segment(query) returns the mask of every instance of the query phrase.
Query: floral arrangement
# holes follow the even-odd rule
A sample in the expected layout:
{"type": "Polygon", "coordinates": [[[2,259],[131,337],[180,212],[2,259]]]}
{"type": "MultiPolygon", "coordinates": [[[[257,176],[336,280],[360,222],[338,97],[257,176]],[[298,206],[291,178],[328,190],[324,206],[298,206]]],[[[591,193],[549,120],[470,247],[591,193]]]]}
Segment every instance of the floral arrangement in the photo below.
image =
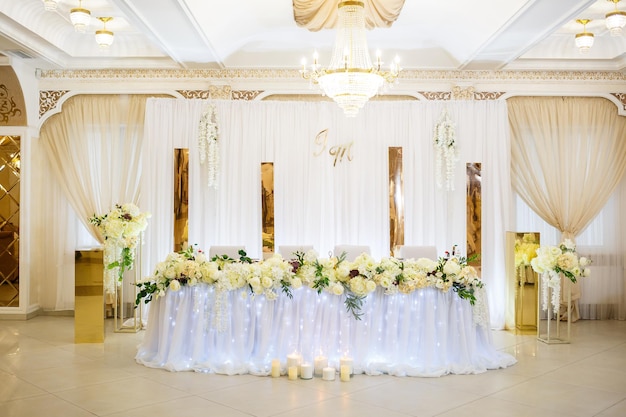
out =
{"type": "Polygon", "coordinates": [[[201,282],[214,286],[219,293],[247,287],[252,296],[262,295],[271,300],[276,299],[281,292],[291,298],[291,291],[306,285],[320,293],[324,292],[340,296],[344,295],[346,309],[358,320],[362,317],[361,308],[367,295],[381,288],[386,294],[409,293],[421,288],[434,287],[446,292],[451,289],[473,305],[476,300],[474,289],[483,287],[475,269],[467,264],[467,259],[461,257],[441,258],[437,261],[425,258],[402,260],[394,258],[383,258],[379,263],[367,254],[362,254],[351,262],[345,260],[345,254],[328,258],[319,258],[316,252],[312,250],[305,253],[297,252],[293,260],[286,260],[277,254],[266,260],[254,262],[242,250],[238,261],[225,256],[217,256],[209,260],[203,252],[192,248],[184,252],[172,253],[162,262],[157,265],[153,275],[137,283],[139,290],[135,305],[140,305],[142,298],[146,304],[155,297],[164,296],[167,290],[177,291],[184,285],[195,285],[201,282]]]}
{"type": "Polygon", "coordinates": [[[121,285],[124,272],[133,268],[135,257],[134,250],[140,241],[140,237],[147,227],[147,219],[151,217],[150,213],[140,211],[138,207],[130,202],[122,205],[116,204],[110,212],[101,216],[94,215],[88,221],[97,226],[104,238],[104,261],[105,267],[104,285],[107,293],[111,294],[115,292],[115,285],[121,285]]]}
{"type": "Polygon", "coordinates": [[[443,171],[445,170],[445,186],[447,190],[454,190],[454,183],[455,165],[458,158],[458,150],[456,144],[455,124],[450,118],[445,108],[441,116],[434,129],[434,136],[433,143],[436,159],[436,183],[439,188],[443,188],[444,184],[443,171]],[[442,165],[445,161],[445,168],[442,165]]]}
{"type": "Polygon", "coordinates": [[[202,164],[206,162],[208,165],[208,186],[216,188],[218,183],[217,176],[219,165],[219,157],[218,138],[219,134],[217,116],[215,106],[211,104],[207,108],[200,120],[198,134],[198,143],[200,162],[202,164]]]}
{"type": "Polygon", "coordinates": [[[531,265],[534,271],[542,275],[542,294],[543,292],[542,306],[543,310],[547,310],[548,306],[548,302],[547,298],[548,288],[552,288],[552,305],[554,311],[558,311],[560,304],[560,275],[562,274],[569,279],[573,283],[577,282],[577,277],[587,277],[591,274],[588,268],[592,261],[585,257],[581,257],[577,254],[574,242],[569,239],[565,239],[559,246],[541,246],[536,250],[537,256],[531,260],[531,265]]]}

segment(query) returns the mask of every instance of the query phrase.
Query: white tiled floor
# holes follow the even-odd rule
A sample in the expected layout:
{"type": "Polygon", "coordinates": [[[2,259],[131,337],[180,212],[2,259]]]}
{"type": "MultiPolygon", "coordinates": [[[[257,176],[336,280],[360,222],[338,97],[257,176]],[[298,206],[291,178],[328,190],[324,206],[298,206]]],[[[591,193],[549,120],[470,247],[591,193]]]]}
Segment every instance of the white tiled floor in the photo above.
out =
{"type": "Polygon", "coordinates": [[[495,346],[517,357],[519,363],[507,369],[490,371],[477,375],[450,375],[439,378],[422,378],[356,375],[350,382],[311,380],[288,381],[286,377],[225,376],[187,372],[177,373],[147,368],[134,362],[134,354],[143,334],[115,333],[107,329],[105,344],[73,344],[73,318],[41,316],[28,321],[0,321],[0,417],[57,417],[112,416],[118,417],[161,416],[191,417],[200,416],[234,417],[253,416],[307,417],[324,415],[370,417],[431,416],[533,416],[569,417],[574,416],[626,416],[626,322],[610,321],[580,321],[572,325],[572,344],[546,345],[531,335],[516,335],[510,332],[493,332],[495,346]]]}

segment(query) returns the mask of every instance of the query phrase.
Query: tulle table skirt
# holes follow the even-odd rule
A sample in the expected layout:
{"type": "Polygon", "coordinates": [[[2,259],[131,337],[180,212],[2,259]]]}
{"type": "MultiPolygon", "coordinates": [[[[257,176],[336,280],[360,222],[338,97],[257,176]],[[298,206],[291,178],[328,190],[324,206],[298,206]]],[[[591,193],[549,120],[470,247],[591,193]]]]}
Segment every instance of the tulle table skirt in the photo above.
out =
{"type": "Polygon", "coordinates": [[[377,375],[382,373],[400,376],[439,376],[447,374],[472,374],[509,366],[517,362],[513,357],[494,348],[488,324],[480,325],[473,318],[472,306],[453,292],[446,293],[434,288],[421,289],[409,294],[386,295],[380,290],[369,295],[364,302],[361,320],[356,320],[345,308],[343,297],[302,288],[293,291],[293,299],[281,294],[273,301],[261,296],[252,297],[245,289],[221,293],[205,283],[171,292],[151,302],[146,333],[136,356],[137,362],[146,366],[174,371],[198,371],[232,375],[241,374],[270,375],[272,359],[280,359],[284,374],[288,355],[297,351],[306,362],[313,363],[315,357],[321,354],[328,358],[329,366],[339,369],[339,360],[343,355],[353,358],[354,373],[377,375]]]}

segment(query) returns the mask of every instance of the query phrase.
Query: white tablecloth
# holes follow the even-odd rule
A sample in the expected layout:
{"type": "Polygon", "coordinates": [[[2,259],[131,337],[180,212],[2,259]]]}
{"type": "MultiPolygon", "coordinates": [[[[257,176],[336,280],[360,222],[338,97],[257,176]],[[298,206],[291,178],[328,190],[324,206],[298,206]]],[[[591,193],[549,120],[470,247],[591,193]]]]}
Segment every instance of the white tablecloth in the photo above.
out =
{"type": "Polygon", "coordinates": [[[385,295],[379,290],[367,297],[362,309],[363,315],[359,322],[345,310],[344,297],[323,293],[318,295],[314,290],[303,288],[293,291],[293,300],[282,294],[275,300],[271,301],[262,296],[252,297],[242,290],[225,293],[221,300],[213,287],[201,284],[193,287],[183,287],[179,292],[168,291],[165,296],[152,301],[145,336],[136,356],[136,361],[146,366],[176,371],[192,370],[232,375],[249,373],[269,376],[272,358],[280,359],[284,372],[288,353],[299,352],[305,361],[312,363],[320,352],[328,357],[330,366],[339,367],[339,357],[347,355],[354,359],[354,372],[374,375],[384,373],[400,376],[439,376],[447,374],[471,374],[510,366],[516,362],[515,358],[493,348],[490,328],[474,323],[471,304],[452,292],[446,293],[434,288],[421,289],[411,294],[385,295]]]}

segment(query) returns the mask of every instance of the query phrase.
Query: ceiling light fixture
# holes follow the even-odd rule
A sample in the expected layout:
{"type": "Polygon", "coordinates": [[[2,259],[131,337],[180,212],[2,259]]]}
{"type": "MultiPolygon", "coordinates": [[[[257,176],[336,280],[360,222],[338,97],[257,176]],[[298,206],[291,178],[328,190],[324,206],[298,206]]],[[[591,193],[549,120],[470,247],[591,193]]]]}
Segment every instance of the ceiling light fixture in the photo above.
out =
{"type": "Polygon", "coordinates": [[[98,17],[99,20],[103,22],[103,29],[95,31],[95,37],[96,41],[101,49],[108,49],[113,42],[114,38],[114,33],[106,28],[106,23],[113,19],[112,17],[98,17]]]}
{"type": "Polygon", "coordinates": [[[379,92],[380,88],[386,83],[394,83],[397,79],[400,69],[397,58],[391,65],[389,71],[384,71],[380,68],[382,63],[378,53],[376,65],[372,65],[367,44],[365,24],[365,14],[363,1],[341,1],[338,6],[338,26],[334,48],[329,68],[322,68],[318,63],[317,52],[314,56],[314,61],[308,70],[303,59],[301,72],[303,78],[319,85],[325,95],[333,99],[343,110],[345,115],[353,118],[369,99],[379,92]]]}
{"type": "Polygon", "coordinates": [[[91,14],[89,10],[82,8],[82,0],[79,0],[79,7],[70,9],[70,19],[76,31],[82,33],[86,31],[87,26],[89,26],[91,18],[91,14]]]}
{"type": "Polygon", "coordinates": [[[576,22],[583,25],[583,32],[579,33],[575,35],[575,43],[581,53],[586,53],[592,46],[594,42],[594,34],[586,31],[586,24],[592,21],[589,19],[577,19],[576,22]]]}
{"type": "Polygon", "coordinates": [[[605,23],[610,32],[611,36],[620,36],[622,33],[622,29],[626,24],[626,12],[617,10],[617,4],[621,0],[607,0],[614,3],[615,9],[614,11],[606,14],[606,19],[605,23]]]}
{"type": "Polygon", "coordinates": [[[44,9],[47,11],[53,11],[57,9],[57,0],[43,0],[44,5],[44,9]]]}

